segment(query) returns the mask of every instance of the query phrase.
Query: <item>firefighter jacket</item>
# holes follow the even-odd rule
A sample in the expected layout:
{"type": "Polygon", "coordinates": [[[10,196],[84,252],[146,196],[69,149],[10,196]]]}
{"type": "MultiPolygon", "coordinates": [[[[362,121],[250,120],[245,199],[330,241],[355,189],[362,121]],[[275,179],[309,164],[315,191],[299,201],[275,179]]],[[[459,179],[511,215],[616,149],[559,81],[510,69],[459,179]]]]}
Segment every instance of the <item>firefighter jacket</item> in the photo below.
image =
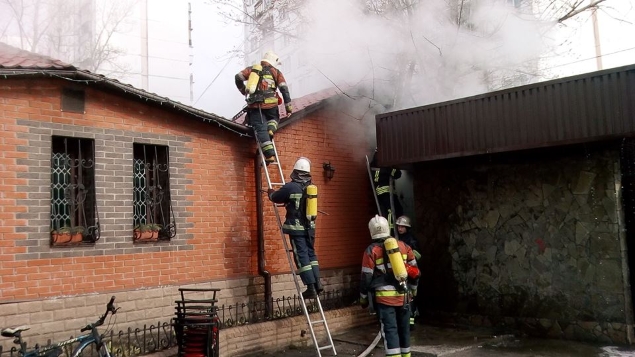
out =
{"type": "MultiPolygon", "coordinates": [[[[402,290],[393,274],[391,266],[382,242],[373,242],[365,251],[363,255],[360,288],[360,299],[367,300],[369,294],[374,294],[375,302],[391,306],[402,306],[407,303],[405,294],[408,292],[402,290]]],[[[398,241],[398,245],[405,264],[416,267],[417,265],[412,249],[402,241],[398,241]]],[[[416,292],[419,276],[414,279],[410,278],[407,279],[407,286],[409,290],[416,292]]]]}
{"type": "Polygon", "coordinates": [[[290,181],[276,191],[271,194],[270,198],[273,203],[285,204],[286,212],[285,221],[282,228],[284,233],[291,235],[303,235],[308,233],[313,236],[315,228],[315,221],[309,221],[306,217],[306,187],[311,184],[311,181],[302,182],[294,181],[290,181]]]}
{"type": "MultiPolygon", "coordinates": [[[[270,65],[269,62],[261,61],[262,69],[260,72],[260,79],[256,91],[247,98],[248,106],[250,108],[270,109],[278,106],[278,97],[276,89],[280,89],[285,105],[291,102],[290,92],[285,79],[281,71],[270,65]]],[[[237,87],[242,94],[246,94],[246,88],[244,83],[249,77],[252,71],[251,65],[235,75],[235,82],[237,87]]]]}
{"type": "Polygon", "coordinates": [[[395,180],[401,178],[401,170],[388,168],[374,169],[374,175],[373,179],[375,186],[376,195],[387,194],[391,191],[389,186],[391,177],[395,180]]]}
{"type": "Polygon", "coordinates": [[[408,229],[405,234],[399,234],[399,240],[403,241],[405,243],[409,246],[410,246],[413,251],[419,249],[418,246],[418,242],[416,238],[412,233],[410,229],[408,229]]]}

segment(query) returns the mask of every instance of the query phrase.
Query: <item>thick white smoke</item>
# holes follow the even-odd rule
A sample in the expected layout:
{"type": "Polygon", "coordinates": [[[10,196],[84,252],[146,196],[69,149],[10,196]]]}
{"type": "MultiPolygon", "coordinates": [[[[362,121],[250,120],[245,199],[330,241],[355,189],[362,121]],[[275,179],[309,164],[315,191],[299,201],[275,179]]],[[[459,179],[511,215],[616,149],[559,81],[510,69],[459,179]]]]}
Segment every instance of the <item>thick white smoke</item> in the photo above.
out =
{"type": "Polygon", "coordinates": [[[529,11],[513,7],[504,0],[465,1],[462,9],[459,1],[453,7],[448,4],[451,0],[421,0],[415,8],[398,12],[378,14],[368,10],[357,0],[311,0],[306,5],[308,22],[301,33],[301,51],[309,65],[323,74],[323,85],[328,86],[332,82],[342,87],[362,85],[365,94],[392,109],[422,105],[484,92],[503,85],[502,80],[533,69],[539,56],[549,45],[544,34],[550,24],[542,23],[532,16],[523,13],[529,11]],[[459,12],[461,13],[462,26],[456,25],[459,12]]]}

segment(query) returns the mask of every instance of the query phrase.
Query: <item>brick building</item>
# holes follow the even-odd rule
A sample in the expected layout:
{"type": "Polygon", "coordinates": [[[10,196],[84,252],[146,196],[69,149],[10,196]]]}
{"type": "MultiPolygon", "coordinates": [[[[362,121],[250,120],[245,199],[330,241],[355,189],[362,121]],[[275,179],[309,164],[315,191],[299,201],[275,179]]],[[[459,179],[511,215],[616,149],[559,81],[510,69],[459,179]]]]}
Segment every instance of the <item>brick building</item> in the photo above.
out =
{"type": "MultiPolygon", "coordinates": [[[[67,337],[98,316],[111,295],[116,296],[119,307],[116,330],[171,319],[178,287],[221,287],[220,304],[263,300],[268,288],[273,297],[293,294],[295,291],[273,212],[265,197],[263,240],[259,245],[256,173],[262,174],[255,158],[256,146],[248,127],[55,60],[0,44],[0,159],[1,169],[0,202],[0,326],[31,325],[25,336],[33,342],[67,337]],[[158,225],[159,233],[144,239],[134,229],[158,225]]],[[[326,91],[313,97],[295,100],[297,112],[282,125],[276,139],[284,172],[287,176],[298,155],[311,158],[314,182],[319,186],[320,209],[326,213],[318,219],[316,247],[327,291],[352,287],[357,282],[361,252],[368,243],[366,226],[372,206],[364,159],[371,144],[367,122],[344,112],[352,107],[350,98],[326,91]],[[332,180],[322,174],[322,164],[329,161],[337,170],[332,180]]],[[[311,337],[299,335],[307,321],[295,318],[299,325],[275,324],[266,329],[288,328],[284,338],[261,340],[262,346],[249,346],[237,341],[258,340],[243,333],[255,333],[262,328],[245,327],[223,330],[220,350],[235,355],[255,349],[288,345],[291,340],[305,344],[311,337]]],[[[335,319],[331,325],[334,330],[369,321],[359,317],[360,309],[347,308],[329,313],[335,319]]]]}

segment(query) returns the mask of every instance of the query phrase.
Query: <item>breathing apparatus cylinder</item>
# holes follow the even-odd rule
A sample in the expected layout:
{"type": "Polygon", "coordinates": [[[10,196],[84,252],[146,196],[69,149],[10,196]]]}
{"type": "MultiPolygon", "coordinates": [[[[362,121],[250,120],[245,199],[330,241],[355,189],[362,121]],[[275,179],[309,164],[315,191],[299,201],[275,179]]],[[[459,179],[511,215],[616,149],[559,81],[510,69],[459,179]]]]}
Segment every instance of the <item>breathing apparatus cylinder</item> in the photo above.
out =
{"type": "Polygon", "coordinates": [[[402,287],[406,290],[406,280],[408,276],[404,261],[401,252],[399,248],[398,241],[392,237],[388,237],[384,242],[384,248],[389,259],[392,269],[394,275],[397,280],[402,287]]]}
{"type": "Polygon", "coordinates": [[[306,187],[307,198],[306,201],[306,214],[307,220],[312,221],[316,220],[318,212],[317,209],[317,186],[311,184],[306,187]]]}
{"type": "Polygon", "coordinates": [[[260,78],[260,74],[262,70],[262,65],[258,64],[253,64],[252,69],[248,79],[246,87],[249,94],[253,94],[256,91],[258,83],[260,78]]]}

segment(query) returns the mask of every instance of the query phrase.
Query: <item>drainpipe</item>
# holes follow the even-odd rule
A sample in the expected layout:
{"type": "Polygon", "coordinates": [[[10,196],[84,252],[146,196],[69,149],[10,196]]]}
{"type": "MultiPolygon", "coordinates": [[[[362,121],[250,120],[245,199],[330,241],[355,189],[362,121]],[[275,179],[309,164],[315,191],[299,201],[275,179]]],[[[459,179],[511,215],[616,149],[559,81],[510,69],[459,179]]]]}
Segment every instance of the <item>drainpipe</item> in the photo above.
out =
{"type": "Polygon", "coordinates": [[[264,206],[261,190],[262,186],[262,175],[261,177],[262,162],[260,159],[259,152],[256,152],[254,159],[254,168],[255,176],[256,194],[258,243],[258,274],[264,278],[265,318],[270,318],[272,309],[272,290],[271,275],[265,268],[265,253],[264,230],[264,214],[263,210],[264,206]]]}

